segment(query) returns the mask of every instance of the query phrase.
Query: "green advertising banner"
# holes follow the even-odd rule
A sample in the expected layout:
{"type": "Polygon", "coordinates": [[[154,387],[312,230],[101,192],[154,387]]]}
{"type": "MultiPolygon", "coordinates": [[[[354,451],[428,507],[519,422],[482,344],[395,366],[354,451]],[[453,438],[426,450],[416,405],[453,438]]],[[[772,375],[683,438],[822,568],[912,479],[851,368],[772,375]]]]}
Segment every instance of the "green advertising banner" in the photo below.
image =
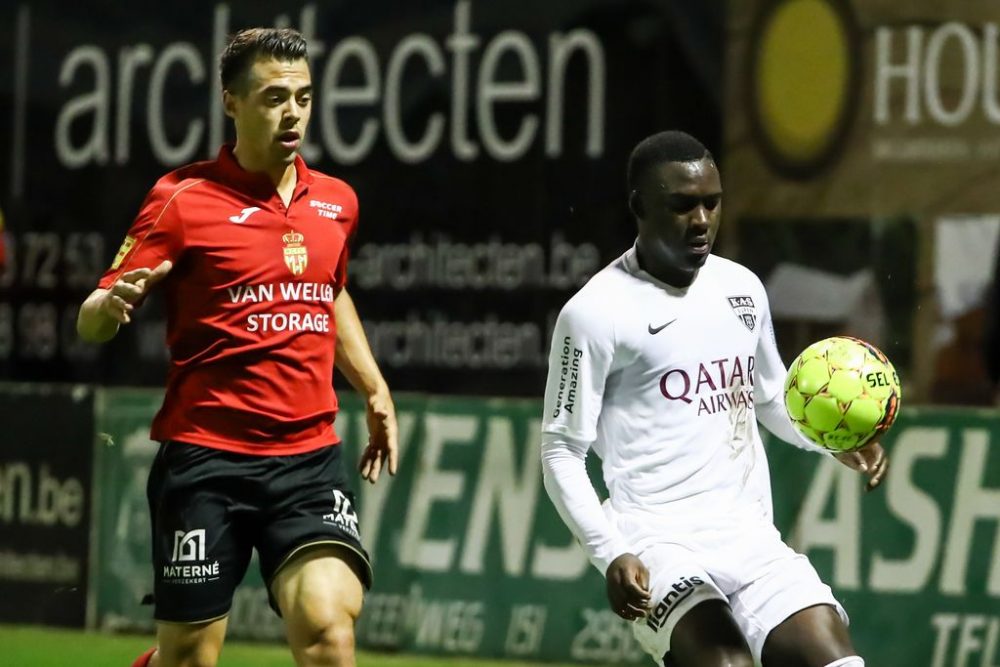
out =
{"type": "MultiPolygon", "coordinates": [[[[400,475],[373,486],[358,484],[360,529],[374,560],[376,579],[357,630],[359,646],[383,650],[568,661],[592,664],[643,664],[646,660],[626,624],[605,608],[602,582],[562,524],[543,491],[537,449],[540,404],[535,401],[466,399],[404,395],[398,397],[401,455],[400,475]]],[[[992,412],[905,411],[887,441],[894,465],[883,490],[864,495],[861,478],[835,462],[777,443],[769,447],[778,525],[794,547],[807,553],[851,613],[853,638],[870,665],[989,666],[1000,664],[1000,553],[997,528],[1000,510],[1000,419],[992,412]]],[[[148,440],[148,423],[160,400],[157,392],[107,390],[99,400],[97,566],[92,609],[94,625],[105,628],[151,629],[151,611],[138,603],[151,587],[144,480],[156,446],[148,440]]],[[[238,592],[230,620],[231,636],[281,638],[280,621],[269,608],[255,564],[238,592]]],[[[337,427],[353,459],[366,435],[363,412],[356,398],[346,394],[337,427]]]]}

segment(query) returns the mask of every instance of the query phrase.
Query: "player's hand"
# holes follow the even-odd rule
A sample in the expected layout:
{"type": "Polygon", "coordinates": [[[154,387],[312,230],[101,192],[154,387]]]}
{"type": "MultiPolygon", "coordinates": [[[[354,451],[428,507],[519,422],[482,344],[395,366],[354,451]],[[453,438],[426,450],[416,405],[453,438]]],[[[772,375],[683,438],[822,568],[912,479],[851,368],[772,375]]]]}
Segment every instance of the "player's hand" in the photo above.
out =
{"type": "Polygon", "coordinates": [[[383,467],[387,467],[390,474],[395,476],[397,469],[398,448],[397,439],[397,423],[394,405],[388,391],[375,393],[367,402],[367,421],[370,441],[360,457],[359,470],[363,478],[373,484],[376,482],[383,467]]]}
{"type": "Polygon", "coordinates": [[[869,479],[866,486],[866,491],[872,491],[880,485],[888,470],[889,464],[888,456],[877,440],[873,440],[860,449],[835,455],[840,462],[855,470],[867,475],[869,479]]]}
{"type": "Polygon", "coordinates": [[[144,268],[135,269],[125,273],[110,287],[101,303],[102,311],[116,321],[122,324],[128,324],[131,319],[131,314],[134,309],[134,304],[144,297],[152,287],[166,277],[173,266],[171,261],[164,261],[154,269],[144,268]]]}
{"type": "Polygon", "coordinates": [[[649,588],[649,571],[636,555],[629,553],[624,553],[616,558],[609,566],[606,573],[606,583],[607,595],[611,608],[616,614],[629,621],[633,621],[643,617],[648,613],[651,595],[649,588]]]}

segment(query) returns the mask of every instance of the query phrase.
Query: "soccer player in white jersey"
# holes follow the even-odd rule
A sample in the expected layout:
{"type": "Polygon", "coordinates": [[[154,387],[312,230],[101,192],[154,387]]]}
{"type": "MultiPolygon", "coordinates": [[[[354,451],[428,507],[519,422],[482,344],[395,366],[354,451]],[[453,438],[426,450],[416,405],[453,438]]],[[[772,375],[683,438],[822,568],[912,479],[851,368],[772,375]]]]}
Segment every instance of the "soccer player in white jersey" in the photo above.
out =
{"type": "MultiPolygon", "coordinates": [[[[776,347],[766,293],[759,279],[745,267],[710,253],[720,223],[722,193],[719,172],[709,151],[693,137],[679,131],[651,135],[634,148],[628,166],[629,207],[638,222],[635,246],[594,276],[562,309],[554,331],[543,417],[542,456],[546,489],[562,517],[605,577],[611,609],[632,623],[636,637],[651,657],[669,667],[751,666],[756,660],[766,667],[858,667],[864,664],[850,643],[846,613],[808,561],[785,545],[773,524],[768,469],[757,422],[782,439],[804,448],[820,450],[797,435],[782,405],[782,386],[786,371],[776,347]],[[590,447],[600,456],[609,498],[601,505],[583,463],[590,447]]],[[[856,452],[837,456],[843,463],[869,476],[869,489],[878,486],[888,467],[881,445],[873,443],[856,452]]]]}

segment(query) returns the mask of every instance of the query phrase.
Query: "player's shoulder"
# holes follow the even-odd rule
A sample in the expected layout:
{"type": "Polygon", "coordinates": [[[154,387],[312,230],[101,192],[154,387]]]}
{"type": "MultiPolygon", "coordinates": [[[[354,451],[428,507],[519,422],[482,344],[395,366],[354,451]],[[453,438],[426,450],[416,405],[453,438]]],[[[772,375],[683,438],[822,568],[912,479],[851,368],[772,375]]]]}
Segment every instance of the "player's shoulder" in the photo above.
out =
{"type": "Polygon", "coordinates": [[[358,198],[356,193],[352,186],[342,179],[324,173],[313,169],[309,169],[309,173],[313,180],[313,186],[318,192],[331,196],[335,196],[344,199],[343,203],[357,207],[358,198]]]}
{"type": "Polygon", "coordinates": [[[149,193],[150,198],[162,200],[164,204],[173,200],[183,193],[199,186],[204,186],[213,181],[214,169],[214,161],[202,161],[185,165],[162,176],[155,182],[149,193]]]}
{"type": "Polygon", "coordinates": [[[735,282],[749,287],[763,289],[763,284],[758,275],[746,266],[736,261],[713,254],[709,256],[706,267],[716,279],[728,282],[735,282]]]}
{"type": "Polygon", "coordinates": [[[613,320],[612,312],[618,307],[623,305],[628,301],[626,286],[635,281],[624,266],[624,256],[617,258],[593,275],[564,305],[561,312],[561,317],[579,323],[607,323],[613,320]]]}

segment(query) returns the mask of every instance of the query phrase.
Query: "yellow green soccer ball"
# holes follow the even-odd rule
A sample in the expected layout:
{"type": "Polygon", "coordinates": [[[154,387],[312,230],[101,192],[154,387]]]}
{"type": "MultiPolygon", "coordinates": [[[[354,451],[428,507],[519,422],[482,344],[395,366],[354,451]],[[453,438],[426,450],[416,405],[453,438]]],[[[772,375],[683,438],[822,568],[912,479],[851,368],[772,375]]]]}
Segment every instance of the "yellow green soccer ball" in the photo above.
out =
{"type": "Polygon", "coordinates": [[[806,348],[791,364],[784,387],[785,406],[792,421],[799,432],[815,444],[834,452],[848,452],[862,447],[876,435],[885,432],[895,420],[901,402],[901,389],[897,373],[887,357],[873,345],[853,337],[839,336],[818,341],[806,348]]]}

